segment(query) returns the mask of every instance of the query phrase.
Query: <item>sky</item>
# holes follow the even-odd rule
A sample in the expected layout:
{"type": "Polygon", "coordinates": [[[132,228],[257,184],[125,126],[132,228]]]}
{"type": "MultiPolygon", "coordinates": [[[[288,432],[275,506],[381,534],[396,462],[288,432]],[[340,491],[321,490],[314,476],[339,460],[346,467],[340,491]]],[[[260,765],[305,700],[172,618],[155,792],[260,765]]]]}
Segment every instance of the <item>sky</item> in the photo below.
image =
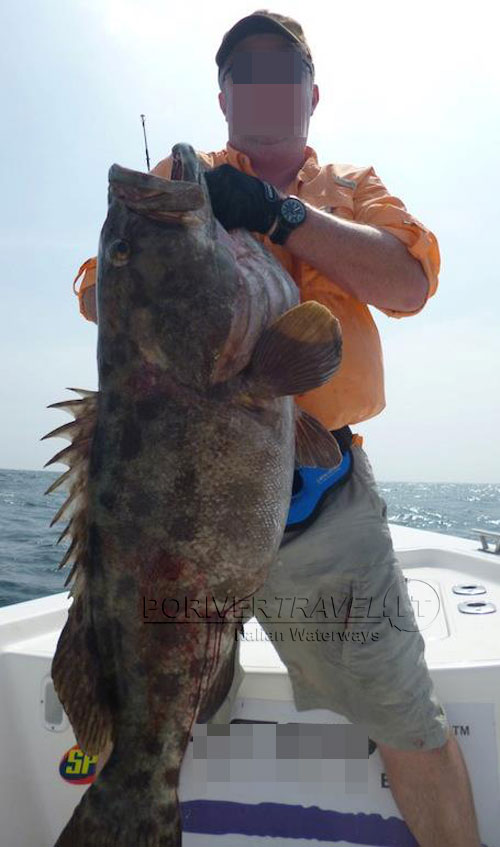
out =
{"type": "MultiPolygon", "coordinates": [[[[282,0],[271,9],[300,20],[313,54],[321,99],[311,120],[308,143],[317,151],[320,163],[335,162],[374,167],[383,182],[438,238],[442,263],[438,292],[419,315],[395,320],[372,308],[384,348],[387,406],[380,416],[352,427],[364,436],[364,446],[378,480],[476,482],[500,481],[499,424],[500,420],[499,239],[500,66],[493,3],[480,1],[470,4],[439,2],[337,2],[282,0]]],[[[61,441],[40,442],[41,435],[68,419],[46,405],[67,398],[66,385],[96,389],[96,327],[81,317],[71,284],[82,261],[96,254],[100,229],[106,216],[108,169],[113,162],[146,171],[140,114],[144,112],[152,167],[180,140],[206,152],[223,149],[227,141],[226,123],[219,106],[215,55],[224,33],[240,18],[256,10],[253,3],[172,4],[155,0],[5,0],[0,8],[2,102],[0,238],[2,319],[0,337],[0,468],[38,469],[63,445],[61,441]]]]}

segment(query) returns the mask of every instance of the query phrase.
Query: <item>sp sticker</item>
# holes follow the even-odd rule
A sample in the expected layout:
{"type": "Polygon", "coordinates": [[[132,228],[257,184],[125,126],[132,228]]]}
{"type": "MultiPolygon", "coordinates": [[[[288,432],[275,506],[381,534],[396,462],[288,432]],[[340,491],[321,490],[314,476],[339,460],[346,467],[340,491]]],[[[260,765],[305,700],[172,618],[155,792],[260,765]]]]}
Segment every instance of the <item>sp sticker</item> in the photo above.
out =
{"type": "Polygon", "coordinates": [[[89,756],[80,749],[78,745],[75,745],[66,752],[61,760],[59,767],[59,773],[64,780],[74,785],[87,785],[92,783],[96,777],[96,767],[99,756],[89,756]]]}

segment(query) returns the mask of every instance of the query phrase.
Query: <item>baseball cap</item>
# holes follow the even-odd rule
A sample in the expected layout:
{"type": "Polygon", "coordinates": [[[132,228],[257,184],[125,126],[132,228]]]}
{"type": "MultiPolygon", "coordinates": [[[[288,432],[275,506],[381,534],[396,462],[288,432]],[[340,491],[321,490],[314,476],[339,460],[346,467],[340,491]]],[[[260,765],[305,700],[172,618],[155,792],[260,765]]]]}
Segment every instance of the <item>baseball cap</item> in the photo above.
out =
{"type": "Polygon", "coordinates": [[[238,21],[224,36],[215,58],[220,71],[227,58],[237,43],[247,36],[263,33],[273,33],[284,36],[298,47],[304,58],[310,66],[314,77],[314,66],[310,49],[301,26],[297,21],[292,18],[266,10],[258,10],[250,15],[238,21]]]}

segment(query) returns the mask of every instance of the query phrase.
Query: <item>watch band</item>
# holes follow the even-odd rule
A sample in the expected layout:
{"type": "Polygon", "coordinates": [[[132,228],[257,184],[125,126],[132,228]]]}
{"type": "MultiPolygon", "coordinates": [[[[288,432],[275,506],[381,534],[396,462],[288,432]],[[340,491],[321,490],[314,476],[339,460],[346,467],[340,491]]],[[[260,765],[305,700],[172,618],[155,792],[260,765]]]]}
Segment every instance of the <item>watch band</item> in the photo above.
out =
{"type": "Polygon", "coordinates": [[[294,195],[290,195],[281,201],[277,218],[273,227],[268,234],[271,242],[275,244],[283,245],[292,231],[305,221],[306,217],[306,209],[304,203],[294,195]],[[291,211],[287,208],[292,206],[291,211]]]}

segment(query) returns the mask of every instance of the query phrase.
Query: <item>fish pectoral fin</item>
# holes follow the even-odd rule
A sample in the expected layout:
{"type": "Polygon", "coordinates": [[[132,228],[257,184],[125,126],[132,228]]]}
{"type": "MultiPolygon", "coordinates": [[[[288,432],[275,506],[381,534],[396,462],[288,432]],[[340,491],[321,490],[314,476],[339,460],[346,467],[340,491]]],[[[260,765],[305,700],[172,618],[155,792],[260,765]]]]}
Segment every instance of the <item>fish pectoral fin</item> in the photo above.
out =
{"type": "Polygon", "coordinates": [[[295,455],[296,464],[301,466],[335,468],[342,462],[342,454],[336,439],[317,419],[302,409],[296,406],[295,455]]]}
{"type": "Polygon", "coordinates": [[[257,343],[253,353],[248,372],[248,379],[254,393],[264,393],[270,396],[294,395],[306,392],[327,382],[338,368],[341,362],[342,340],[340,324],[327,307],[315,301],[307,301],[284,313],[263,332],[257,343]]]}

